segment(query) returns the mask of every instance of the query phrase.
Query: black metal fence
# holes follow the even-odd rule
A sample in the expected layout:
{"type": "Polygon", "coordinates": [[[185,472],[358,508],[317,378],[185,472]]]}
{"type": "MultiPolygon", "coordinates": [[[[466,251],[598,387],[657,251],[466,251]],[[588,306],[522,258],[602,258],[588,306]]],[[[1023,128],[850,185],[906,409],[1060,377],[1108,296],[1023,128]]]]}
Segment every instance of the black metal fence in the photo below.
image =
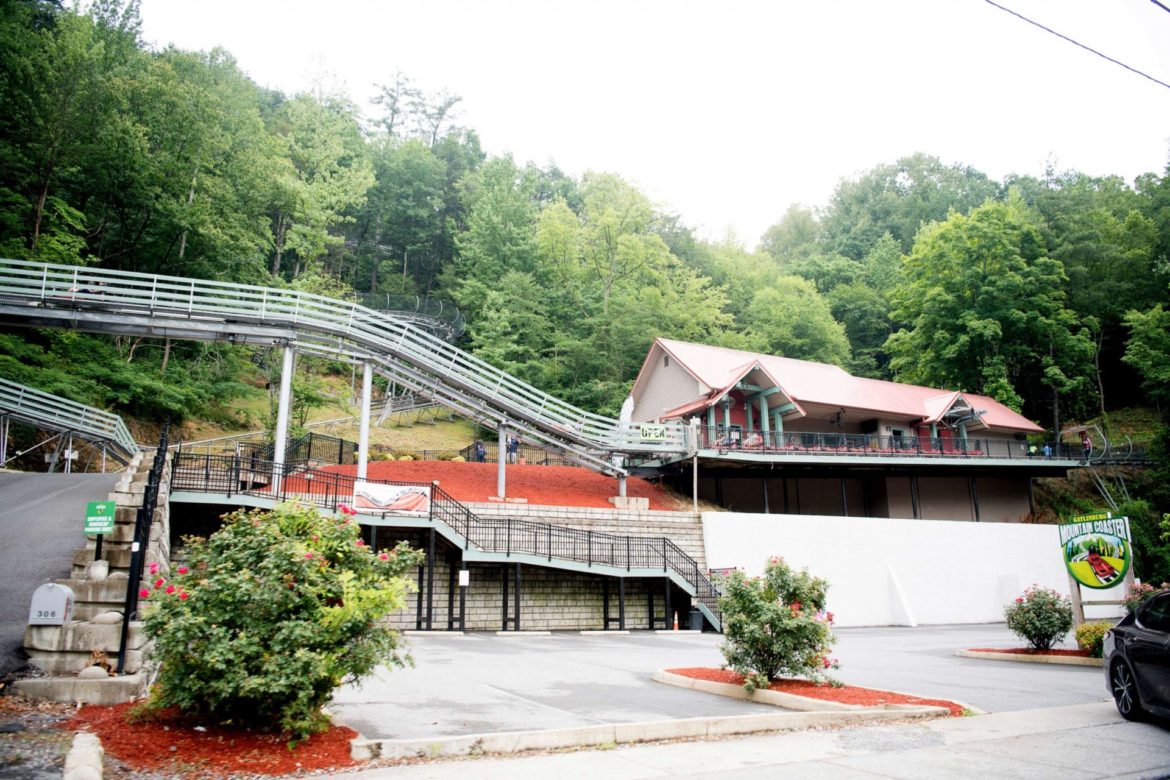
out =
{"type": "MultiPolygon", "coordinates": [[[[302,465],[309,464],[324,465],[328,464],[353,465],[357,463],[358,443],[336,437],[311,432],[289,442],[285,452],[285,463],[302,465]]],[[[272,461],[275,451],[275,443],[241,442],[239,446],[239,452],[242,457],[258,463],[272,461]]]]}
{"type": "MultiPolygon", "coordinates": [[[[701,448],[710,449],[777,454],[821,454],[871,456],[903,456],[1020,459],[1030,457],[1027,441],[983,438],[952,438],[821,432],[745,432],[720,426],[700,428],[701,448]]],[[[1038,453],[1032,453],[1037,457],[1045,457],[1038,453]]],[[[1057,457],[1055,451],[1050,457],[1057,457]]]]}
{"type": "MultiPolygon", "coordinates": [[[[620,569],[661,570],[664,575],[673,571],[694,588],[697,596],[715,614],[719,591],[701,570],[697,562],[667,538],[614,535],[525,520],[481,518],[435,484],[377,480],[367,480],[379,484],[428,487],[432,493],[429,520],[440,520],[463,538],[465,548],[476,547],[487,552],[530,555],[553,560],[568,561],[620,569]]],[[[176,452],[171,475],[171,490],[233,495],[244,494],[277,500],[297,500],[334,510],[353,499],[355,476],[288,464],[277,465],[270,462],[256,462],[244,457],[176,452]]],[[[382,513],[383,519],[393,513],[382,513]]]]}

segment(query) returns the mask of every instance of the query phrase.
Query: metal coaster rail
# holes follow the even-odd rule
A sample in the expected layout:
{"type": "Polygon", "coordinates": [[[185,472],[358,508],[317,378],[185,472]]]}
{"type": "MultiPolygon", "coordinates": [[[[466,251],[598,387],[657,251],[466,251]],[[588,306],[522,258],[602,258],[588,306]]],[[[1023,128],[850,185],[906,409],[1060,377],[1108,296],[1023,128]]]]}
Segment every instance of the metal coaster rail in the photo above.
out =
{"type": "MultiPolygon", "coordinates": [[[[618,570],[660,571],[686,584],[714,627],[719,628],[718,590],[700,568],[697,562],[666,537],[623,536],[525,520],[481,518],[435,484],[380,480],[366,480],[378,484],[428,487],[432,495],[429,523],[438,529],[450,542],[464,549],[507,555],[524,554],[545,560],[551,567],[567,561],[618,570]]],[[[229,497],[242,494],[275,501],[296,500],[334,511],[352,499],[356,478],[352,475],[261,460],[253,457],[179,452],[174,453],[171,475],[171,490],[219,494],[229,497]]],[[[391,522],[395,513],[362,513],[391,522]]]]}
{"type": "Polygon", "coordinates": [[[691,451],[687,428],[679,423],[662,426],[658,441],[643,441],[640,426],[582,410],[512,376],[389,313],[377,312],[359,305],[292,290],[120,271],[0,259],[0,321],[162,337],[292,346],[299,350],[354,361],[369,361],[379,373],[409,389],[492,427],[504,426],[579,463],[612,475],[626,472],[612,461],[615,454],[665,454],[691,451]]]}
{"type": "Polygon", "coordinates": [[[69,433],[85,440],[106,446],[110,454],[122,463],[128,463],[140,449],[120,416],[49,393],[0,378],[0,416],[7,417],[44,429],[69,433]]]}

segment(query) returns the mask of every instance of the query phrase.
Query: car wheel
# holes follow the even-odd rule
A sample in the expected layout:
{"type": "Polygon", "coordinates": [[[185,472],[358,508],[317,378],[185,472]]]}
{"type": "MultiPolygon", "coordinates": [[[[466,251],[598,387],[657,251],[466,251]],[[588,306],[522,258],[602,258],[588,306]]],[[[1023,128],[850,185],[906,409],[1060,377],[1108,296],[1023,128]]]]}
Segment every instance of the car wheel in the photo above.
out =
{"type": "Polygon", "coordinates": [[[1120,660],[1113,664],[1110,676],[1110,688],[1119,713],[1127,720],[1136,721],[1143,719],[1144,714],[1138,696],[1136,681],[1129,664],[1120,660]]]}

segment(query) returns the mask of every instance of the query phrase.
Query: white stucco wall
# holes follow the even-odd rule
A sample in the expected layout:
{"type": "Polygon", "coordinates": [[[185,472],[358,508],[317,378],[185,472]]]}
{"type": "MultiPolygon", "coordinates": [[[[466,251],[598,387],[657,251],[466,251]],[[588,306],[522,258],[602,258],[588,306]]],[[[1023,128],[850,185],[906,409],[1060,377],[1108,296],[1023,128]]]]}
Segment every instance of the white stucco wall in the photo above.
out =
{"type": "MultiPolygon", "coordinates": [[[[780,556],[797,568],[804,568],[829,581],[828,603],[838,626],[859,626],[1002,622],[1004,606],[1034,583],[1069,595],[1069,579],[1063,563],[1056,525],[1044,525],[793,515],[742,514],[705,512],[702,519],[708,567],[714,569],[739,567],[749,575],[760,575],[769,557],[780,556]]],[[[1106,590],[1081,589],[1084,600],[1120,599],[1123,587],[1106,590]]],[[[1086,607],[1088,619],[1122,615],[1119,607],[1086,607]]]]}

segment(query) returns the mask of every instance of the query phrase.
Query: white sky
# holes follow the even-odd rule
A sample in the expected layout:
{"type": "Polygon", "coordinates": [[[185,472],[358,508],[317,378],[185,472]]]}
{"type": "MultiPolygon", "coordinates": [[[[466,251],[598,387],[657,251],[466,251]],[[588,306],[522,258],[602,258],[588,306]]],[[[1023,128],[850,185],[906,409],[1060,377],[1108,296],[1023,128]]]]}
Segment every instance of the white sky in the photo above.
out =
{"type": "MultiPolygon", "coordinates": [[[[340,84],[365,111],[378,83],[390,83],[398,70],[427,92],[447,91],[462,97],[456,120],[477,130],[488,154],[512,153],[518,162],[555,163],[574,176],[590,170],[618,173],[708,239],[721,239],[729,229],[750,248],[793,202],[823,207],[839,181],[917,151],[975,167],[997,180],[1012,172],[1039,175],[1047,162],[1097,175],[1163,173],[1170,158],[1170,91],[1004,13],[980,0],[628,0],[481,0],[329,0],[142,0],[143,37],[154,45],[200,50],[224,46],[256,82],[294,95],[327,77],[340,84]]],[[[998,0],[1002,4],[1170,84],[1170,14],[1147,0],[998,0]]]]}

